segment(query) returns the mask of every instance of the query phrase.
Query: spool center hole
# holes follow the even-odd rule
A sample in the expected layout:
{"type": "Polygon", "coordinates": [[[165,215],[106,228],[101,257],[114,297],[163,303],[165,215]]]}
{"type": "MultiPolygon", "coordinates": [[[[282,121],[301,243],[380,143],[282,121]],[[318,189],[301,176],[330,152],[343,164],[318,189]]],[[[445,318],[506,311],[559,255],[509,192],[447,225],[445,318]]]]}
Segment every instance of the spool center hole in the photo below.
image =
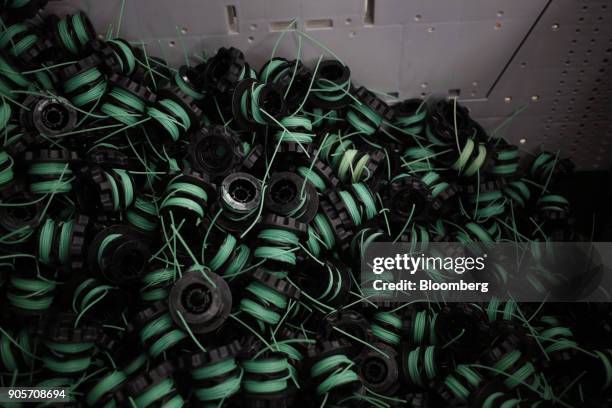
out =
{"type": "Polygon", "coordinates": [[[274,201],[281,204],[287,204],[293,201],[297,196],[298,192],[298,188],[292,181],[288,180],[279,180],[270,187],[271,194],[274,201]]]}
{"type": "Polygon", "coordinates": [[[250,180],[244,179],[236,179],[230,183],[229,188],[229,193],[232,198],[236,201],[240,203],[247,203],[253,201],[256,196],[257,192],[257,188],[250,180]]]}
{"type": "Polygon", "coordinates": [[[211,171],[215,171],[222,170],[228,167],[231,161],[230,149],[226,142],[220,138],[210,137],[201,141],[198,147],[198,155],[200,163],[203,167],[211,171]]]}
{"type": "Polygon", "coordinates": [[[121,273],[123,277],[133,278],[138,276],[142,270],[145,264],[146,260],[142,253],[139,251],[134,249],[126,253],[121,259],[121,273]]]}
{"type": "Polygon", "coordinates": [[[67,125],[69,115],[67,109],[63,105],[59,104],[52,104],[43,109],[41,117],[43,122],[46,127],[52,130],[59,130],[63,128],[67,125]]]}
{"type": "Polygon", "coordinates": [[[380,359],[376,358],[368,358],[363,364],[362,373],[367,382],[371,384],[378,384],[384,381],[387,376],[388,370],[385,364],[380,359]]]}
{"type": "Polygon", "coordinates": [[[412,208],[414,205],[414,211],[413,215],[417,215],[422,213],[426,206],[426,199],[419,193],[411,189],[405,189],[399,193],[396,197],[394,201],[394,208],[397,214],[399,214],[403,217],[407,217],[413,212],[412,208]]]}
{"type": "Polygon", "coordinates": [[[283,104],[283,96],[274,89],[270,89],[270,91],[265,93],[265,95],[262,93],[259,99],[259,104],[262,109],[272,116],[278,115],[281,111],[283,104]]]}
{"type": "Polygon", "coordinates": [[[321,73],[321,77],[325,79],[330,81],[335,82],[339,80],[343,77],[344,69],[342,65],[338,64],[329,64],[322,67],[320,71],[321,73]]]}
{"type": "Polygon", "coordinates": [[[183,293],[181,300],[183,306],[188,312],[196,314],[205,312],[209,307],[212,300],[211,297],[211,293],[208,287],[202,284],[193,284],[188,286],[183,293]]]}

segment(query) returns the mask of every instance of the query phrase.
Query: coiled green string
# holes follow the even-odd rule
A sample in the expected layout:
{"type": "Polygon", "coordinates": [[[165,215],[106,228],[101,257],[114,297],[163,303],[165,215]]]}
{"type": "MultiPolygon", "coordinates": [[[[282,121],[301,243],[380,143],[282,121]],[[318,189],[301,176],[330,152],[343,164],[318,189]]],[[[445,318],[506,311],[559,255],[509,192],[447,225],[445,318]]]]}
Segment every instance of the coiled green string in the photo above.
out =
{"type": "Polygon", "coordinates": [[[145,344],[149,339],[156,338],[150,346],[149,351],[150,355],[155,358],[176,345],[186,338],[188,336],[181,330],[175,328],[172,319],[168,313],[166,313],[150,322],[140,331],[140,338],[142,343],[145,344]]]}
{"type": "Polygon", "coordinates": [[[5,372],[14,373],[27,368],[31,368],[34,361],[34,355],[32,349],[34,345],[31,337],[26,328],[22,328],[14,335],[10,331],[6,331],[0,328],[0,369],[5,372]],[[26,364],[22,367],[21,361],[26,364]]]}
{"type": "Polygon", "coordinates": [[[197,381],[205,381],[206,385],[213,381],[214,385],[201,386],[195,385],[194,394],[199,401],[207,402],[212,401],[226,400],[237,393],[241,389],[242,374],[238,369],[238,365],[233,357],[231,357],[202,367],[191,371],[191,377],[197,381]],[[235,375],[231,375],[234,371],[235,375]]]}
{"type": "Polygon", "coordinates": [[[0,151],[0,186],[4,185],[10,182],[14,179],[14,173],[13,171],[14,161],[12,157],[4,151],[0,151]],[[8,165],[5,164],[8,163],[8,165]]]}
{"type": "Polygon", "coordinates": [[[331,134],[326,141],[320,148],[320,157],[335,169],[338,178],[344,182],[350,181],[354,183],[364,180],[364,175],[369,158],[369,154],[361,152],[353,147],[353,143],[346,137],[342,137],[338,134],[331,134]]]}
{"type": "Polygon", "coordinates": [[[436,334],[435,332],[436,322],[438,314],[432,311],[423,310],[416,313],[412,322],[410,334],[410,338],[413,343],[418,345],[431,344],[436,345],[436,334]]]}
{"type": "Polygon", "coordinates": [[[49,180],[35,181],[30,183],[30,191],[35,194],[66,193],[70,192],[72,189],[72,185],[71,180],[72,172],[66,163],[46,163],[35,163],[30,166],[28,170],[28,175],[35,177],[38,176],[56,176],[57,180],[49,180]]]}
{"type": "Polygon", "coordinates": [[[10,304],[19,309],[35,312],[42,312],[49,309],[54,299],[56,286],[56,282],[41,277],[29,278],[23,278],[15,276],[11,276],[9,280],[9,285],[6,296],[10,304]],[[12,292],[16,290],[19,292],[12,292]]]}
{"type": "Polygon", "coordinates": [[[353,363],[346,355],[333,355],[328,357],[324,358],[313,365],[310,371],[312,378],[325,377],[323,381],[319,381],[316,390],[317,395],[321,396],[326,394],[337,388],[350,383],[360,381],[359,375],[351,369],[353,363]]]}
{"type": "Polygon", "coordinates": [[[313,128],[312,123],[306,116],[292,116],[283,118],[280,121],[282,128],[275,135],[277,141],[290,142],[296,142],[302,144],[312,143],[316,135],[312,131],[313,128]]]}
{"type": "Polygon", "coordinates": [[[507,353],[494,364],[492,368],[498,372],[503,372],[508,374],[503,382],[508,388],[513,389],[520,385],[525,384],[530,377],[534,377],[530,385],[536,389],[540,381],[538,376],[534,375],[536,372],[535,368],[531,362],[521,362],[522,353],[518,350],[514,350],[507,353]],[[512,370],[518,363],[519,366],[512,370]]]}
{"type": "MultiPolygon", "coordinates": [[[[4,77],[10,81],[15,85],[20,88],[27,88],[31,82],[16,68],[6,59],[0,54],[0,76],[4,77]]],[[[6,82],[2,81],[2,94],[6,96],[10,96],[12,94],[13,86],[5,83],[6,82]]]]}
{"type": "Polygon", "coordinates": [[[286,310],[289,301],[285,295],[276,291],[269,287],[258,282],[254,281],[247,286],[246,291],[252,294],[258,301],[247,298],[242,299],[239,306],[240,310],[250,315],[254,318],[270,325],[275,325],[281,320],[281,314],[270,308],[273,307],[280,310],[286,310]]]}
{"type": "Polygon", "coordinates": [[[241,97],[241,112],[243,117],[252,119],[256,122],[263,125],[267,124],[268,120],[267,115],[263,114],[262,110],[259,105],[259,96],[262,90],[267,84],[263,83],[255,84],[244,92],[241,97]]]}
{"type": "Polygon", "coordinates": [[[486,312],[488,319],[491,322],[501,319],[506,320],[512,320],[516,315],[517,306],[516,302],[512,301],[505,302],[501,302],[499,298],[494,297],[489,301],[487,305],[486,312]],[[500,311],[500,308],[503,304],[503,311],[500,311]]]}
{"type": "Polygon", "coordinates": [[[520,207],[522,208],[526,206],[531,196],[529,188],[525,182],[521,180],[516,181],[511,181],[506,185],[502,187],[502,192],[505,196],[509,198],[520,207]]]}
{"type": "Polygon", "coordinates": [[[121,238],[123,234],[116,233],[114,234],[110,234],[103,239],[98,248],[97,253],[97,261],[98,265],[102,270],[103,268],[103,258],[105,254],[106,249],[110,243],[121,238]]]}
{"type": "Polygon", "coordinates": [[[426,346],[424,351],[422,366],[420,361],[421,349],[422,345],[409,352],[407,360],[407,376],[412,383],[423,387],[427,383],[437,377],[438,371],[435,361],[436,350],[435,346],[426,346]]]}
{"type": "Polygon", "coordinates": [[[51,355],[46,356],[42,358],[43,363],[46,368],[54,372],[67,375],[75,375],[86,371],[90,366],[95,345],[94,343],[63,343],[45,342],[46,347],[51,351],[51,355]]]}
{"type": "Polygon", "coordinates": [[[114,370],[105,375],[103,378],[96,380],[95,384],[85,396],[86,403],[90,406],[95,406],[98,401],[108,393],[116,389],[128,379],[127,375],[123,371],[114,370]]]}
{"type": "Polygon", "coordinates": [[[107,87],[107,83],[102,73],[95,67],[93,67],[77,74],[71,78],[68,78],[63,84],[64,91],[70,95],[70,100],[76,107],[82,107],[101,99],[106,92],[107,87]]]}
{"type": "Polygon", "coordinates": [[[510,148],[495,153],[496,162],[491,169],[491,173],[498,175],[505,176],[510,176],[516,173],[519,167],[519,152],[518,148],[510,148]],[[505,164],[503,162],[511,162],[505,164]]]}
{"type": "MultiPolygon", "coordinates": [[[[134,403],[139,407],[146,408],[156,406],[155,402],[169,398],[176,391],[174,381],[172,378],[167,378],[158,382],[144,391],[144,392],[134,399],[134,403]]],[[[183,406],[184,402],[180,394],[179,393],[163,404],[163,408],[179,408],[183,406]]]]}
{"type": "Polygon", "coordinates": [[[143,231],[154,231],[157,227],[157,222],[150,220],[152,219],[156,219],[158,215],[158,211],[156,205],[152,202],[140,197],[136,197],[133,206],[126,213],[126,219],[130,224],[143,231]],[[134,210],[136,209],[150,216],[150,219],[144,217],[134,210]]]}
{"type": "Polygon", "coordinates": [[[428,172],[423,176],[421,180],[430,187],[431,191],[432,197],[435,198],[441,193],[447,189],[451,185],[442,179],[442,177],[436,172],[428,172]]]}
{"type": "Polygon", "coordinates": [[[177,103],[169,99],[163,99],[157,102],[161,106],[171,113],[169,114],[163,111],[154,106],[148,107],[147,114],[161,125],[168,133],[173,141],[178,141],[182,133],[188,130],[191,126],[191,120],[188,113],[177,103]]]}
{"type": "Polygon", "coordinates": [[[502,191],[498,190],[491,191],[470,196],[470,204],[475,207],[473,218],[481,222],[493,217],[505,213],[506,200],[503,196],[502,191]]]}
{"type": "Polygon", "coordinates": [[[445,378],[444,383],[453,394],[462,401],[465,402],[469,399],[470,395],[483,381],[483,377],[472,368],[466,365],[458,365],[454,373],[449,375],[445,378]],[[466,388],[462,382],[457,379],[457,375],[463,377],[471,389],[466,388]]]}
{"type": "Polygon", "coordinates": [[[83,281],[75,290],[73,297],[72,306],[74,312],[78,314],[76,324],[84,314],[93,307],[107,295],[109,291],[115,289],[113,286],[99,283],[93,278],[88,278],[83,281]],[[87,290],[78,303],[77,301],[85,290],[87,290]],[[92,283],[96,283],[96,285],[91,285],[92,283]]]}
{"type": "Polygon", "coordinates": [[[319,98],[323,100],[331,102],[335,102],[340,100],[346,96],[350,91],[351,86],[351,82],[350,78],[346,81],[342,83],[337,84],[325,78],[319,77],[315,82],[315,87],[311,91],[319,98]]]}
{"type": "Polygon", "coordinates": [[[565,212],[569,206],[569,201],[564,197],[559,195],[553,194],[547,194],[540,197],[537,202],[537,206],[542,210],[565,212]]]}
{"type": "Polygon", "coordinates": [[[301,166],[297,168],[298,174],[311,183],[312,183],[319,192],[323,192],[328,188],[324,180],[313,170],[305,166],[301,166]]]}
{"type": "Polygon", "coordinates": [[[410,115],[396,115],[394,119],[394,123],[397,127],[401,129],[403,133],[412,136],[420,136],[424,129],[424,122],[427,116],[427,110],[421,106],[414,114],[410,115]]]}
{"type": "Polygon", "coordinates": [[[116,105],[108,101],[101,105],[101,111],[116,120],[131,127],[139,121],[146,107],[145,102],[131,93],[119,87],[113,87],[107,97],[114,99],[122,104],[130,107],[131,111],[127,110],[125,107],[116,105]]]}
{"type": "Polygon", "coordinates": [[[17,23],[4,28],[0,35],[0,48],[5,49],[8,47],[11,55],[17,57],[34,45],[38,41],[38,37],[35,33],[30,31],[28,27],[25,24],[17,23]],[[14,37],[27,32],[19,41],[15,42],[14,37]]]}
{"type": "Polygon", "coordinates": [[[372,334],[387,344],[395,346],[399,345],[401,341],[401,336],[399,332],[402,327],[402,319],[397,314],[390,312],[378,312],[373,317],[374,322],[371,325],[372,334]],[[387,327],[393,328],[393,331],[388,329],[387,327]]]}
{"type": "Polygon", "coordinates": [[[351,107],[347,113],[346,116],[347,121],[359,132],[369,136],[373,135],[380,127],[383,122],[383,118],[381,117],[366,105],[358,101],[353,101],[351,107]],[[357,112],[367,119],[367,121],[363,120],[356,112],[357,112]]]}
{"type": "Polygon", "coordinates": [[[85,46],[91,39],[86,29],[81,13],[77,13],[73,15],[69,15],[59,21],[57,26],[61,41],[66,49],[71,53],[76,55],[80,52],[80,48],[85,46]],[[69,25],[70,25],[76,38],[72,36],[69,25]]]}
{"type": "Polygon", "coordinates": [[[468,177],[475,175],[484,164],[487,156],[487,149],[483,143],[476,144],[472,138],[468,138],[459,155],[456,161],[451,166],[451,168],[458,171],[460,175],[468,177]],[[476,149],[477,151],[476,156],[472,157],[476,149]]]}
{"type": "Polygon", "coordinates": [[[120,169],[110,169],[111,174],[105,172],[108,181],[110,185],[113,201],[113,211],[126,210],[132,203],[134,199],[134,189],[133,182],[126,170],[120,169]],[[119,185],[112,174],[118,176],[120,182],[119,185]],[[123,203],[121,202],[120,195],[123,195],[123,203]]]}
{"type": "Polygon", "coordinates": [[[170,288],[174,283],[178,276],[177,272],[174,268],[167,267],[156,269],[145,274],[142,279],[143,286],[141,289],[141,299],[144,301],[152,302],[160,300],[164,300],[168,298],[170,288]]]}
{"type": "Polygon", "coordinates": [[[429,146],[424,146],[420,147],[411,147],[406,149],[402,155],[403,167],[410,173],[414,172],[429,171],[434,170],[433,160],[437,154],[429,146]]]}
{"type": "Polygon", "coordinates": [[[370,244],[377,241],[380,238],[384,238],[384,233],[376,228],[363,228],[356,233],[351,241],[350,248],[351,253],[356,259],[362,257],[365,253],[365,251],[370,244]]]}
{"type": "Polygon", "coordinates": [[[118,48],[125,58],[121,58],[114,49],[113,52],[117,58],[116,58],[120,65],[121,71],[127,75],[131,75],[135,68],[136,63],[136,59],[131,48],[127,44],[122,41],[116,40],[108,40],[107,42],[114,45],[118,48]],[[126,59],[127,66],[124,66],[123,60],[126,59]]]}
{"type": "Polygon", "coordinates": [[[217,272],[230,258],[233,254],[235,255],[230,264],[226,266],[222,276],[233,276],[243,269],[248,261],[250,250],[247,246],[239,244],[237,239],[232,234],[227,234],[217,252],[207,265],[213,272],[217,272]]]}
{"type": "Polygon", "coordinates": [[[256,248],[254,252],[254,257],[260,259],[265,260],[267,259],[289,264],[294,265],[296,264],[296,256],[294,252],[295,248],[299,247],[300,243],[299,237],[294,232],[277,229],[264,229],[258,233],[258,239],[276,246],[266,245],[262,245],[256,248]]]}
{"type": "Polygon", "coordinates": [[[182,76],[181,76],[177,70],[174,77],[174,81],[181,91],[189,96],[195,100],[200,100],[204,99],[205,95],[197,90],[194,89],[190,84],[186,83],[182,76]]]}
{"type": "Polygon", "coordinates": [[[336,238],[332,227],[329,223],[326,217],[322,213],[317,213],[313,219],[314,227],[317,233],[317,235],[321,240],[321,242],[325,245],[326,249],[330,250],[334,248],[336,238]]]}
{"type": "Polygon", "coordinates": [[[248,360],[241,363],[246,377],[243,381],[243,386],[246,392],[256,394],[271,394],[281,392],[287,389],[291,371],[291,366],[286,358],[269,358],[258,360],[248,360]],[[248,374],[263,375],[273,378],[267,380],[259,379],[250,379],[248,374]],[[281,376],[284,373],[288,374],[281,376]]]}
{"type": "Polygon", "coordinates": [[[205,211],[200,202],[202,199],[205,203],[208,198],[206,191],[197,185],[180,181],[180,179],[175,179],[166,187],[165,196],[160,206],[160,210],[171,207],[180,207],[196,213],[201,218],[203,218],[205,211]],[[177,194],[184,194],[192,197],[187,197],[177,196],[177,194]]]}

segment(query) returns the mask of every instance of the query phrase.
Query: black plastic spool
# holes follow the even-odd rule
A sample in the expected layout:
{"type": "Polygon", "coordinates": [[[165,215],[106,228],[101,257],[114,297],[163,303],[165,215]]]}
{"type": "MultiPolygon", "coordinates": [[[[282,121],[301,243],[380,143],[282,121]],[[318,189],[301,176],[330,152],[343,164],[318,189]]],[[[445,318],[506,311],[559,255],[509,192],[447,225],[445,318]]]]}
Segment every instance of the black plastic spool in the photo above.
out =
{"type": "Polygon", "coordinates": [[[128,286],[139,280],[150,257],[150,252],[149,245],[139,233],[130,227],[119,225],[107,227],[96,234],[88,248],[87,260],[90,270],[107,280],[120,286],[126,285],[128,286]],[[113,234],[119,234],[120,236],[108,244],[101,255],[101,262],[98,264],[98,251],[102,241],[113,234]]]}
{"type": "Polygon", "coordinates": [[[296,174],[291,172],[278,172],[271,175],[264,201],[264,205],[267,210],[278,215],[291,217],[295,217],[299,221],[308,224],[315,216],[318,211],[319,203],[319,198],[315,188],[312,184],[296,174]],[[303,191],[303,197],[300,196],[303,191]]]}
{"type": "Polygon", "coordinates": [[[327,196],[322,196],[319,203],[320,207],[319,215],[320,213],[322,215],[332,229],[335,241],[335,245],[342,251],[347,251],[350,246],[350,240],[352,236],[351,230],[346,228],[343,219],[347,214],[346,213],[340,214],[335,208],[327,196]]]}
{"type": "Polygon", "coordinates": [[[372,344],[374,338],[368,320],[360,313],[354,310],[342,310],[333,313],[325,317],[322,322],[321,337],[327,341],[345,341],[352,345],[351,349],[347,351],[349,357],[358,355],[368,347],[364,343],[372,344]],[[358,342],[335,329],[335,327],[361,340],[361,342],[358,342]]]}
{"type": "Polygon", "coordinates": [[[249,173],[237,172],[230,174],[222,180],[218,201],[210,213],[214,216],[221,208],[223,211],[216,221],[222,228],[235,233],[243,231],[245,227],[251,224],[257,216],[257,210],[261,204],[262,196],[262,189],[261,182],[255,177],[249,173]]]}
{"type": "Polygon", "coordinates": [[[28,109],[22,109],[20,113],[20,124],[25,128],[29,130],[34,130],[46,136],[57,136],[69,132],[75,128],[77,123],[77,111],[70,105],[60,98],[52,97],[41,97],[32,95],[27,97],[23,103],[28,109]]]}
{"type": "Polygon", "coordinates": [[[220,48],[214,56],[208,60],[202,74],[202,84],[206,90],[217,96],[221,96],[230,97],[239,81],[242,79],[242,75],[251,69],[245,61],[244,54],[239,50],[233,47],[229,48],[220,48]]]}
{"type": "Polygon", "coordinates": [[[188,148],[188,157],[193,169],[201,173],[208,174],[212,180],[217,180],[225,177],[239,166],[244,159],[246,155],[243,145],[236,133],[230,129],[219,125],[208,128],[204,127],[191,135],[191,141],[188,148]]]}
{"type": "Polygon", "coordinates": [[[186,273],[175,283],[170,292],[169,303],[170,313],[176,325],[183,328],[186,324],[193,333],[200,334],[211,332],[220,327],[228,317],[231,310],[232,296],[228,285],[222,278],[213,272],[203,271],[192,271],[186,273]]]}
{"type": "Polygon", "coordinates": [[[412,212],[412,218],[415,222],[427,220],[433,203],[432,193],[430,189],[420,178],[412,176],[405,176],[392,181],[388,184],[387,199],[386,207],[389,208],[389,216],[391,220],[391,225],[401,228],[412,212]],[[414,211],[411,210],[414,205],[414,211]]]}
{"type": "Polygon", "coordinates": [[[276,83],[281,87],[289,111],[292,112],[296,110],[305,102],[312,78],[310,70],[304,66],[302,62],[298,60],[289,61],[280,57],[275,57],[264,64],[259,73],[259,77],[263,81],[276,83]],[[267,68],[272,61],[280,61],[283,63],[272,70],[267,68]]]}
{"type": "MultiPolygon", "coordinates": [[[[314,81],[314,87],[317,87],[320,80],[323,79],[331,82],[337,85],[341,85],[347,83],[351,78],[351,73],[349,67],[338,61],[334,60],[325,60],[319,64],[318,70],[316,71],[314,81]]],[[[351,90],[349,86],[349,89],[342,89],[328,94],[331,96],[340,96],[337,100],[332,101],[323,99],[319,97],[318,92],[314,91],[310,92],[309,100],[315,107],[319,107],[325,109],[339,109],[347,106],[351,103],[352,99],[349,93],[351,90]]]]}
{"type": "Polygon", "coordinates": [[[251,93],[254,87],[261,84],[255,79],[248,78],[239,82],[234,91],[231,103],[234,120],[242,130],[258,130],[264,126],[269,125],[273,127],[278,127],[277,123],[283,118],[286,113],[286,105],[281,88],[274,84],[268,83],[263,86],[258,95],[257,104],[260,110],[265,111],[262,115],[265,119],[265,124],[259,123],[252,118],[251,104],[249,99],[252,98],[251,93]],[[242,111],[242,99],[245,94],[247,99],[246,105],[247,111],[244,115],[242,111]]]}
{"type": "Polygon", "coordinates": [[[399,388],[399,369],[397,361],[397,353],[391,346],[379,342],[372,344],[387,355],[387,357],[377,350],[369,349],[365,349],[355,358],[355,362],[359,369],[360,376],[365,386],[369,389],[379,394],[386,395],[393,395],[399,388]]]}

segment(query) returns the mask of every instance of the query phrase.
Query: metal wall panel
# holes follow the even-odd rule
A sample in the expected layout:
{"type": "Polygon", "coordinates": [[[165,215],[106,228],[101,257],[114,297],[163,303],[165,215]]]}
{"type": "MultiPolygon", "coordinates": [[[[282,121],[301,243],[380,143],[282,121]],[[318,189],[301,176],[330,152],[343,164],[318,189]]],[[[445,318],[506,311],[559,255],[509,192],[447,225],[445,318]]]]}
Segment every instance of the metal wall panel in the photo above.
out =
{"type": "MultiPolygon", "coordinates": [[[[116,32],[123,4],[120,35],[126,39],[145,41],[151,53],[158,54],[177,66],[203,50],[212,55],[218,47],[230,45],[244,49],[251,64],[258,68],[269,57],[279,35],[279,29],[295,19],[298,28],[326,45],[350,66],[355,80],[381,92],[396,94],[401,98],[431,95],[445,96],[458,91],[461,101],[471,109],[472,114],[492,132],[506,121],[497,133],[520,145],[528,153],[540,148],[561,149],[562,155],[571,155],[581,169],[602,168],[612,163],[612,86],[609,80],[612,51],[612,2],[592,0],[243,0],[106,0],[102,1],[69,0],[49,3],[49,7],[61,14],[81,8],[90,14],[100,34],[106,33],[111,26],[116,32]],[[236,13],[235,24],[231,26],[227,7],[235,7],[236,13]],[[521,113],[510,120],[506,119],[520,109],[521,113]]],[[[289,32],[278,46],[277,55],[295,57],[298,36],[289,32]]],[[[304,39],[302,59],[312,64],[324,50],[304,39]]]]}

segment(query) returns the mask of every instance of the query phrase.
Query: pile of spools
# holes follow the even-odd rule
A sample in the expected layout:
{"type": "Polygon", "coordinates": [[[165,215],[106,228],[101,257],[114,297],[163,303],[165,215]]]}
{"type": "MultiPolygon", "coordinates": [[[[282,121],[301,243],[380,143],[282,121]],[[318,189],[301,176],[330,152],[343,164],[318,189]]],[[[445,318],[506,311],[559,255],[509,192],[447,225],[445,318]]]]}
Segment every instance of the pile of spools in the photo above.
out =
{"type": "Polygon", "coordinates": [[[257,72],[236,48],[222,48],[205,62],[176,69],[122,38],[99,40],[84,12],[61,17],[38,12],[44,1],[4,1],[0,34],[0,127],[3,136],[0,154],[0,385],[4,387],[68,387],[75,398],[62,406],[119,407],[244,406],[483,407],[610,406],[612,317],[607,306],[526,305],[495,301],[485,304],[373,304],[358,285],[360,254],[372,242],[566,241],[575,239],[568,200],[554,191],[559,180],[573,169],[571,162],[546,151],[519,164],[519,149],[500,138],[490,137],[455,100],[412,99],[389,106],[375,93],[354,83],[349,67],[336,59],[323,59],[309,69],[301,61],[272,58],[257,72]]]}

